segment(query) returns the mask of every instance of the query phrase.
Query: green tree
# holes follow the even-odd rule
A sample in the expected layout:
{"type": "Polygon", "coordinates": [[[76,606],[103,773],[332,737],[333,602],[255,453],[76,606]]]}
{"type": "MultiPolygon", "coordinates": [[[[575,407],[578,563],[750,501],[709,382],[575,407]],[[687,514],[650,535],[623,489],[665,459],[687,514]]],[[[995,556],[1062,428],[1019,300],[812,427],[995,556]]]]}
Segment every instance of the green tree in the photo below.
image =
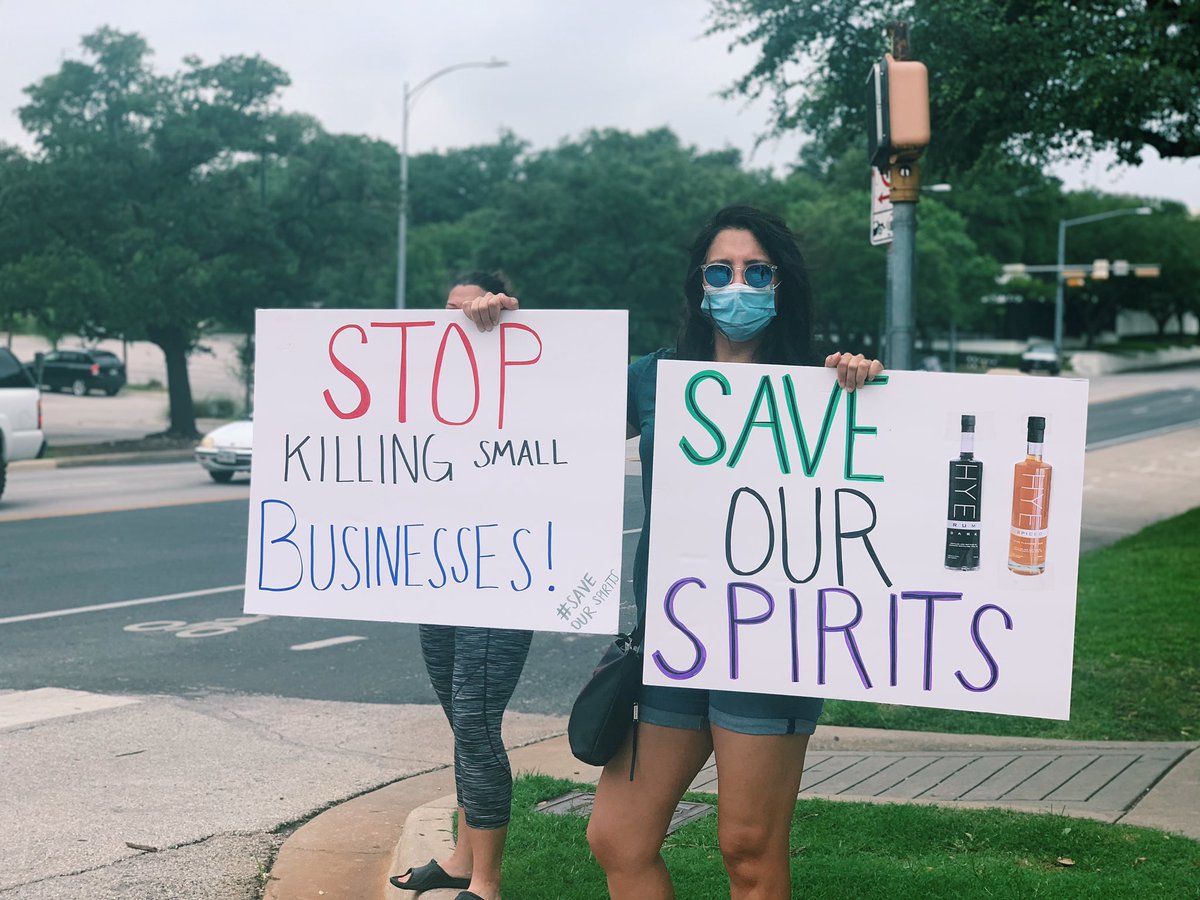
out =
{"type": "Polygon", "coordinates": [[[1200,221],[1190,216],[1181,204],[1130,197],[1119,197],[1083,192],[1065,197],[1070,216],[1083,216],[1110,210],[1148,205],[1155,209],[1154,215],[1115,217],[1068,230],[1067,263],[1083,263],[1090,272],[1092,260],[1103,259],[1110,261],[1110,276],[1100,281],[1088,277],[1082,287],[1067,287],[1065,297],[1067,325],[1084,333],[1087,347],[1092,347],[1101,331],[1112,328],[1121,309],[1145,311],[1154,319],[1160,338],[1171,320],[1186,313],[1200,311],[1200,221]],[[1111,262],[1119,259],[1134,263],[1158,263],[1161,269],[1158,278],[1113,275],[1111,262]]]}
{"type": "Polygon", "coordinates": [[[529,144],[506,130],[495,143],[433,153],[414,155],[409,162],[409,187],[410,219],[414,226],[430,223],[458,221],[469,213],[491,204],[498,189],[515,181],[529,144]]]}
{"type": "Polygon", "coordinates": [[[163,77],[149,66],[149,48],[141,37],[103,28],[82,39],[83,59],[64,61],[58,72],[25,89],[30,101],[20,110],[21,121],[38,143],[37,181],[45,195],[40,217],[51,236],[21,258],[4,278],[45,299],[38,315],[52,315],[84,334],[114,333],[155,343],[165,354],[170,402],[170,433],[188,437],[197,433],[186,360],[205,328],[224,312],[222,293],[235,280],[229,277],[260,244],[247,243],[259,226],[235,200],[250,193],[244,158],[263,154],[275,119],[272,101],[289,79],[281,70],[258,57],[230,57],[210,66],[190,57],[181,72],[163,77]],[[95,281],[75,304],[60,295],[71,281],[95,281]]]}
{"type": "Polygon", "coordinates": [[[1195,0],[930,0],[878,3],[850,0],[816,4],[779,0],[713,0],[711,31],[733,35],[734,43],[761,47],[761,59],[731,88],[735,93],[772,96],[776,131],[801,130],[815,138],[817,155],[832,156],[865,144],[866,101],[863,84],[869,66],[887,50],[886,23],[897,19],[909,22],[913,54],[929,66],[934,158],[949,171],[966,171],[987,150],[1004,150],[1035,161],[1111,149],[1123,162],[1137,163],[1148,146],[1164,157],[1188,158],[1200,155],[1200,17],[1195,0]]]}
{"type": "Polygon", "coordinates": [[[1184,315],[1200,316],[1200,218],[1188,216],[1181,208],[1164,208],[1147,230],[1148,242],[1135,242],[1126,251],[1133,262],[1160,263],[1160,273],[1158,278],[1135,278],[1123,301],[1127,307],[1147,312],[1155,321],[1159,339],[1165,338],[1167,327],[1173,318],[1182,331],[1184,315]]]}
{"type": "MultiPolygon", "coordinates": [[[[814,298],[814,329],[819,337],[843,347],[865,348],[876,345],[885,321],[887,248],[868,244],[868,184],[864,167],[845,157],[818,175],[811,169],[796,172],[779,188],[789,199],[785,216],[795,230],[809,266],[814,298]]],[[[918,205],[916,306],[915,319],[919,332],[926,337],[940,337],[952,327],[969,329],[983,322],[986,312],[980,298],[993,291],[999,268],[993,259],[979,249],[969,233],[966,219],[940,200],[928,195],[918,205]]]]}
{"type": "Polygon", "coordinates": [[[577,141],[535,154],[523,163],[519,179],[501,187],[491,205],[467,218],[481,241],[474,254],[481,265],[503,268],[533,308],[629,309],[632,351],[642,353],[675,341],[689,243],[703,222],[722,206],[732,202],[770,203],[769,176],[742,171],[737,151],[705,153],[681,145],[674,134],[664,128],[637,135],[611,130],[590,132],[577,141]]]}

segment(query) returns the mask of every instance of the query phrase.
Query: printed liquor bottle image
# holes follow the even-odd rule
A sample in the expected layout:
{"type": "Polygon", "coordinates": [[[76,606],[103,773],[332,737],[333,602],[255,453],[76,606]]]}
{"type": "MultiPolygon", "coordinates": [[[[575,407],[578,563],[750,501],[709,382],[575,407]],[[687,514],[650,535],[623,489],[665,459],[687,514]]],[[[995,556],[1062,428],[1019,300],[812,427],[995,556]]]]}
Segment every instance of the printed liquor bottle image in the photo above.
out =
{"type": "Polygon", "coordinates": [[[980,563],[980,542],[981,496],[983,465],[974,455],[975,416],[962,414],[960,453],[958,458],[950,461],[946,543],[944,563],[947,569],[970,571],[978,570],[980,563]]]}
{"type": "Polygon", "coordinates": [[[1026,458],[1015,466],[1008,568],[1019,575],[1038,575],[1045,571],[1052,468],[1042,460],[1045,423],[1044,417],[1032,416],[1028,418],[1026,458]]]}

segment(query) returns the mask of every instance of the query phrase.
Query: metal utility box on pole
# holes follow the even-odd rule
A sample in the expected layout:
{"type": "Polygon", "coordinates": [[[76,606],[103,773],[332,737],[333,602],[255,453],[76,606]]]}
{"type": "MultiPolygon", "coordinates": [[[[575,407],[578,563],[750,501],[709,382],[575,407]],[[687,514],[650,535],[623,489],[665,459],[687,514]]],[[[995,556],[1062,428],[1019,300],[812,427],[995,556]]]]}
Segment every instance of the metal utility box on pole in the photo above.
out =
{"type": "Polygon", "coordinates": [[[891,225],[892,234],[888,262],[887,323],[887,363],[890,368],[911,369],[913,360],[916,207],[920,188],[920,172],[917,161],[930,139],[928,91],[928,72],[923,63],[906,59],[908,46],[907,25],[898,23],[889,27],[893,51],[872,67],[867,79],[868,119],[868,146],[870,163],[890,183],[891,225]]]}

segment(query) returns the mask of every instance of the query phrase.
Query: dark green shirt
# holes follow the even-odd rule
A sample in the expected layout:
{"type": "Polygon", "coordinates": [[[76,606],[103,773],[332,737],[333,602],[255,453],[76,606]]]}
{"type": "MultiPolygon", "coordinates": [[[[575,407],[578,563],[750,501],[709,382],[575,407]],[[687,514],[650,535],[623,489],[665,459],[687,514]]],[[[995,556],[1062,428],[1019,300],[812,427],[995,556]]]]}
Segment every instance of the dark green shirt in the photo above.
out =
{"type": "Polygon", "coordinates": [[[653,463],[653,449],[655,424],[657,367],[659,360],[674,358],[674,349],[660,349],[637,360],[628,367],[627,404],[627,421],[633,427],[640,430],[639,453],[641,462],[644,517],[635,555],[633,581],[633,588],[640,621],[644,618],[647,586],[653,463]]]}

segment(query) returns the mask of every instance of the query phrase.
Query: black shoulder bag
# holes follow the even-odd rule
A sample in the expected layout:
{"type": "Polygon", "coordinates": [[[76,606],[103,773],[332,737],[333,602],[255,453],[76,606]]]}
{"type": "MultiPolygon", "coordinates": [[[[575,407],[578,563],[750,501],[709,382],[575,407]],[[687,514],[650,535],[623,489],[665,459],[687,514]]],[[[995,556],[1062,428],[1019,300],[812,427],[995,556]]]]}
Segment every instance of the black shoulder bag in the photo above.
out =
{"type": "MultiPolygon", "coordinates": [[[[634,760],[636,756],[636,702],[642,676],[642,627],[640,622],[630,635],[619,634],[602,656],[591,677],[581,690],[573,705],[568,724],[568,734],[571,751],[578,760],[591,765],[604,765],[616,754],[630,728],[634,728],[634,760]]],[[[630,781],[633,777],[633,764],[631,760],[630,781]]]]}

